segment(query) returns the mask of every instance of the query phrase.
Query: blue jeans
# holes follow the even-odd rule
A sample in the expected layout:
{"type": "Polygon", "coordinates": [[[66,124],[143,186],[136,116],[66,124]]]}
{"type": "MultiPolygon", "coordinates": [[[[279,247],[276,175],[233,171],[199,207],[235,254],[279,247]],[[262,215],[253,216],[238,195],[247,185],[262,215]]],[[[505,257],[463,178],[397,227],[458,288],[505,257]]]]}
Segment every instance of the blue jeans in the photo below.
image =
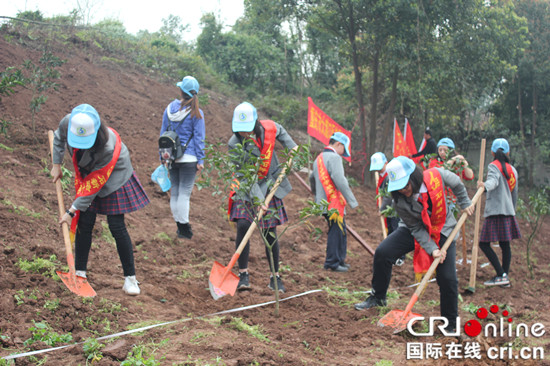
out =
{"type": "Polygon", "coordinates": [[[189,223],[190,199],[194,184],[197,168],[197,162],[192,162],[188,163],[173,163],[170,172],[171,188],[170,207],[175,221],[184,224],[189,223]]]}

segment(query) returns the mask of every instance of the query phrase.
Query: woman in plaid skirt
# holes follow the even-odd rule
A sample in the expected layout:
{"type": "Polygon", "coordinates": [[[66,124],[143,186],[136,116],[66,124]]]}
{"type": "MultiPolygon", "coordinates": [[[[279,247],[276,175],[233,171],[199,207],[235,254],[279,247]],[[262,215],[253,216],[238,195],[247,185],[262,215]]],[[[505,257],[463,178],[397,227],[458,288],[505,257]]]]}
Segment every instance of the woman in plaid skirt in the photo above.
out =
{"type": "Polygon", "coordinates": [[[486,182],[478,181],[478,187],[484,187],[487,193],[484,215],[485,219],[481,233],[479,245],[496,271],[496,277],[484,282],[485,286],[495,286],[510,287],[510,281],[508,276],[511,262],[511,256],[510,241],[521,237],[519,226],[515,216],[515,211],[518,193],[517,180],[517,171],[509,162],[509,144],[504,138],[495,139],[491,148],[494,161],[489,164],[486,182]],[[499,242],[502,253],[502,265],[491,247],[490,242],[499,242]]]}
{"type": "Polygon", "coordinates": [[[125,278],[123,291],[129,295],[137,295],[141,292],[135,274],[132,243],[124,222],[124,214],[138,210],[148,204],[149,200],[134,171],[130,159],[129,151],[116,131],[102,123],[97,112],[91,105],[83,104],[76,107],[62,119],[54,135],[53,166],[51,172],[54,183],[62,177],[61,165],[63,161],[66,144],[74,165],[76,197],[71,206],[59,220],[59,224],[65,222],[70,225],[75,242],[75,263],[76,275],[86,279],[87,262],[92,240],[92,232],[97,214],[107,215],[108,226],[115,240],[125,278]]]}
{"type": "MultiPolygon", "coordinates": [[[[284,127],[275,122],[267,120],[258,120],[256,108],[248,102],[243,102],[235,108],[232,123],[233,135],[228,142],[229,150],[233,150],[239,145],[243,146],[244,156],[234,156],[235,163],[239,167],[239,161],[246,161],[252,156],[261,158],[259,162],[258,179],[247,193],[235,188],[229,200],[229,219],[237,223],[236,248],[240,244],[254,219],[255,211],[253,204],[254,201],[264,202],[269,190],[268,182],[274,183],[281,171],[281,167],[274,149],[275,141],[279,141],[285,148],[294,149],[298,146],[286,131],[284,127]]],[[[288,220],[282,199],[290,192],[292,188],[288,179],[284,178],[267,208],[262,204],[261,208],[275,214],[270,214],[258,224],[263,231],[264,236],[272,247],[272,251],[278,290],[285,293],[285,288],[279,275],[279,246],[276,234],[276,227],[287,222],[288,220]]],[[[249,243],[247,243],[238,260],[239,268],[239,282],[236,290],[250,290],[248,267],[249,251],[249,243]]],[[[274,278],[270,276],[269,288],[275,290],[274,278]]],[[[269,250],[266,245],[266,255],[269,261],[269,250]]]]}

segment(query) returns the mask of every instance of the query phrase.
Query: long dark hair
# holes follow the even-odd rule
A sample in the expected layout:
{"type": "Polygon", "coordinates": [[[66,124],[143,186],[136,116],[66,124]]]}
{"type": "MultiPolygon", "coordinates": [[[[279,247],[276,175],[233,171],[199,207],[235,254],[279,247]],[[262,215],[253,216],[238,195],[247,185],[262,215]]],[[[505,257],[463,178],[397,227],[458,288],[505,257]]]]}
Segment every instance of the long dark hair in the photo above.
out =
{"type": "Polygon", "coordinates": [[[94,145],[89,149],[93,152],[100,152],[103,150],[109,139],[109,131],[106,125],[102,122],[99,127],[99,128],[94,145]]]}
{"type": "MultiPolygon", "coordinates": [[[[412,188],[413,194],[418,193],[423,183],[423,173],[421,169],[417,166],[416,166],[414,171],[411,174],[409,178],[409,183],[411,184],[412,188]]],[[[392,191],[391,194],[394,201],[397,202],[400,197],[404,197],[404,195],[398,191],[392,191]]]]}
{"type": "Polygon", "coordinates": [[[494,160],[498,160],[501,165],[502,169],[501,169],[507,180],[508,179],[511,178],[510,177],[507,170],[505,166],[505,163],[510,163],[508,156],[504,153],[503,149],[499,148],[494,154],[494,160]]]}
{"type": "Polygon", "coordinates": [[[191,90],[190,92],[192,93],[193,97],[191,97],[180,89],[181,95],[181,100],[180,111],[188,107],[191,109],[190,116],[199,119],[203,118],[202,117],[200,113],[199,106],[199,99],[197,94],[195,90],[191,90]]]}

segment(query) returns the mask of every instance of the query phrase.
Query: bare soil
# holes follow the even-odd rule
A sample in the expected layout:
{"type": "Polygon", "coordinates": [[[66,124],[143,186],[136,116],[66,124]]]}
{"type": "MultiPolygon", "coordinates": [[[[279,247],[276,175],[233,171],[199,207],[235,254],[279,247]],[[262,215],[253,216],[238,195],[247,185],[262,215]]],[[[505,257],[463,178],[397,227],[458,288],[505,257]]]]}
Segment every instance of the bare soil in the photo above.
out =
{"type": "MultiPolygon", "coordinates": [[[[280,302],[280,316],[275,316],[273,304],[215,316],[211,314],[274,300],[274,293],[266,287],[270,278],[264,252],[256,233],[252,241],[250,266],[252,290],[214,301],[208,290],[208,277],[214,260],[226,265],[234,252],[235,233],[227,222],[220,199],[209,190],[194,190],[191,200],[191,221],[195,235],[191,240],[178,239],[169,208],[169,196],[151,182],[150,175],[158,165],[156,143],[164,108],[178,93],[173,81],[161,82],[128,63],[115,63],[104,58],[101,50],[69,40],[62,46],[53,47],[54,53],[67,61],[62,67],[58,90],[50,92],[46,103],[36,117],[36,133],[33,137],[29,104],[32,92],[21,88],[12,97],[1,96],[0,113],[1,120],[11,121],[7,136],[0,134],[0,218],[0,357],[51,347],[41,341],[25,347],[34,322],[46,322],[59,334],[72,333],[73,343],[161,322],[177,322],[143,331],[100,341],[107,345],[97,365],[116,365],[126,358],[134,345],[145,345],[145,358],[153,357],[163,365],[196,365],[215,364],[238,365],[411,365],[419,364],[514,365],[549,365],[549,359],[532,361],[505,357],[491,361],[484,352],[482,360],[462,359],[451,361],[446,356],[426,361],[406,360],[407,344],[412,342],[449,344],[453,342],[464,345],[475,340],[466,336],[458,340],[437,334],[432,337],[415,337],[407,332],[394,335],[389,328],[377,327],[377,322],[389,309],[404,309],[415,289],[406,287],[413,283],[412,261],[408,258],[404,266],[395,268],[391,285],[394,290],[387,308],[358,312],[353,307],[354,302],[363,300],[366,294],[348,294],[369,290],[372,273],[372,256],[350,236],[348,240],[350,270],[347,274],[323,271],[326,236],[325,221],[320,217],[310,222],[325,232],[317,241],[306,225],[291,229],[281,240],[282,275],[287,291],[283,298],[318,289],[322,291],[280,302]],[[98,295],[90,301],[77,297],[60,282],[42,274],[23,271],[17,263],[56,255],[57,269],[63,269],[66,262],[62,234],[57,222],[58,212],[55,189],[49,176],[50,160],[47,144],[47,131],[56,128],[61,118],[81,102],[95,105],[105,123],[117,130],[130,150],[134,168],[152,201],[147,207],[127,216],[127,225],[134,244],[137,275],[142,291],[141,296],[129,297],[122,292],[123,276],[117,253],[103,216],[96,224],[88,271],[90,282],[98,295]],[[259,328],[263,341],[235,327],[234,317],[259,328]]],[[[549,324],[548,291],[550,253],[547,249],[550,226],[547,219],[532,245],[536,279],[530,279],[526,263],[526,239],[531,229],[525,221],[519,221],[524,237],[513,242],[512,288],[485,288],[481,283],[494,275],[491,265],[479,269],[475,294],[462,293],[459,309],[463,321],[476,318],[465,309],[468,305],[508,307],[515,322],[549,324]]],[[[209,96],[209,102],[202,105],[206,118],[207,138],[212,142],[226,142],[231,134],[230,122],[233,108],[240,102],[201,85],[201,94],[209,96]]],[[[360,208],[348,211],[347,221],[371,247],[376,248],[382,237],[374,199],[374,190],[366,187],[354,187],[360,208]]],[[[30,39],[14,37],[10,43],[4,33],[0,40],[0,67],[18,66],[28,59],[37,63],[41,53],[30,39]]],[[[73,346],[36,355],[17,358],[14,364],[81,365],[87,364],[81,343],[73,346]]],[[[479,338],[483,351],[490,346],[540,346],[546,354],[550,353],[548,333],[541,338],[479,338]]],[[[311,196],[295,177],[290,176],[294,189],[284,201],[291,221],[297,221],[298,211],[311,196]]],[[[439,315],[438,287],[432,282],[413,309],[426,317],[439,315]]],[[[470,266],[458,265],[459,288],[468,286],[470,266]]],[[[468,258],[473,236],[472,218],[467,221],[468,258]]],[[[297,141],[306,142],[306,136],[303,131],[290,131],[297,141]]],[[[361,169],[347,167],[348,173],[353,176],[361,169]]],[[[488,262],[480,251],[479,264],[488,262]]],[[[71,202],[71,195],[65,195],[66,206],[71,202]]]]}

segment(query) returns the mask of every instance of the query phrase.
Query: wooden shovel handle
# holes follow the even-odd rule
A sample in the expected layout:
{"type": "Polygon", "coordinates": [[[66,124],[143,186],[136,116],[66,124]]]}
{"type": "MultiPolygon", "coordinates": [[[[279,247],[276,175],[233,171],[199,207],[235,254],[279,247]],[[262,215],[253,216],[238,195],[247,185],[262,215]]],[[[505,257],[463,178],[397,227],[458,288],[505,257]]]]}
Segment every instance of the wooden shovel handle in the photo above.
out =
{"type": "MultiPolygon", "coordinates": [[[[285,164],[282,170],[270,191],[266,197],[264,201],[264,205],[268,208],[270,202],[274,195],[277,189],[286,175],[287,170],[291,168],[292,164],[293,157],[290,157],[288,161],[285,164]]],[[[241,241],[235,253],[237,257],[240,255],[257,226],[257,222],[261,220],[265,212],[261,207],[255,219],[251,224],[245,235],[241,241]]]]}
{"type": "MultiPolygon", "coordinates": [[[[75,271],[74,264],[74,259],[70,237],[69,228],[66,222],[63,222],[62,229],[69,269],[70,273],[75,271]]],[[[65,214],[65,208],[62,187],[60,178],[58,179],[55,184],[57,196],[59,212],[59,218],[65,214]]],[[[52,165],[53,163],[53,149],[54,133],[51,129],[48,133],[50,152],[52,159],[52,165]]]]}
{"type": "MultiPolygon", "coordinates": [[[[437,257],[432,263],[427,272],[424,276],[420,284],[417,288],[414,295],[418,298],[423,291],[434,272],[440,261],[442,257],[437,257]]],[[[468,215],[465,211],[459,219],[456,225],[441,248],[441,251],[446,251],[451,244],[454,238],[466,220],[468,215]]],[[[472,200],[472,205],[476,204],[484,192],[484,188],[480,187],[477,191],[472,200]]]]}
{"type": "MultiPolygon", "coordinates": [[[[383,216],[380,216],[381,226],[383,235],[383,239],[385,239],[387,237],[387,233],[386,228],[385,221],[383,216]]],[[[376,184],[378,187],[380,177],[378,172],[376,170],[375,175],[376,184]]],[[[382,204],[382,200],[381,197],[377,197],[377,204],[379,209],[380,209],[382,204]]]]}
{"type": "MultiPolygon", "coordinates": [[[[478,252],[479,244],[479,230],[481,210],[481,203],[476,205],[475,219],[474,232],[474,236],[472,248],[472,256],[470,270],[470,275],[469,286],[468,288],[473,290],[475,287],[477,267],[478,252]]],[[[486,145],[486,139],[482,139],[481,145],[479,173],[478,180],[483,180],[484,168],[485,153],[486,145]]]]}

